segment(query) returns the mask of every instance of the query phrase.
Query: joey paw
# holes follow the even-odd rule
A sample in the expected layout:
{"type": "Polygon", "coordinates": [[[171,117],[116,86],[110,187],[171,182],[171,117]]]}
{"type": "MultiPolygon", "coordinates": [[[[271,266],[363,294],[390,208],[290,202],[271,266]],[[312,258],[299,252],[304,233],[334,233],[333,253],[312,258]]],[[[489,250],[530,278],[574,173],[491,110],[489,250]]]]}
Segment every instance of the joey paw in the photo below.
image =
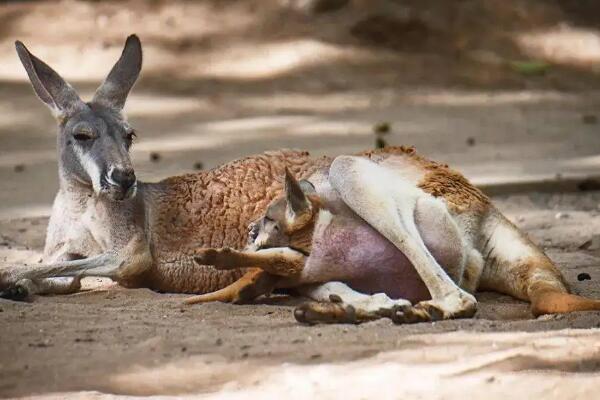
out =
{"type": "Polygon", "coordinates": [[[231,255],[236,251],[230,248],[223,248],[219,249],[213,248],[206,248],[197,250],[194,256],[194,261],[201,265],[210,265],[216,268],[222,268],[233,267],[227,263],[230,263],[231,255]]]}

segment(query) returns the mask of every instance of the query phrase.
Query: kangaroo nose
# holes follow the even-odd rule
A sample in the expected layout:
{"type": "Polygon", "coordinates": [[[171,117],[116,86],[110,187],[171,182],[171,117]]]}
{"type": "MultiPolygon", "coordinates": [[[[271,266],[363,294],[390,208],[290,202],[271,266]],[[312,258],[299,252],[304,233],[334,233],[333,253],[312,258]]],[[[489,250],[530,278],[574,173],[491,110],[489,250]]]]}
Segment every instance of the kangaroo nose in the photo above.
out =
{"type": "Polygon", "coordinates": [[[112,170],[110,179],[117,184],[125,191],[126,191],[135,183],[136,179],[135,173],[134,173],[133,169],[118,169],[116,168],[112,170]]]}

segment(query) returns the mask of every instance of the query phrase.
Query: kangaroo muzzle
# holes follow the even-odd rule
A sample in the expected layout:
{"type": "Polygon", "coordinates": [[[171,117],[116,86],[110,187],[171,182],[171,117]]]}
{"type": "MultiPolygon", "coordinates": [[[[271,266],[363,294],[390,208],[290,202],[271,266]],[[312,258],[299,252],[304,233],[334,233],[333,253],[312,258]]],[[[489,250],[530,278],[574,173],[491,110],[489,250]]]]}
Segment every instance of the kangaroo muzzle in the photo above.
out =
{"type": "Polygon", "coordinates": [[[134,170],[131,168],[122,168],[114,167],[109,170],[105,177],[105,184],[103,190],[108,196],[114,200],[120,201],[134,197],[137,187],[137,179],[134,170]]]}

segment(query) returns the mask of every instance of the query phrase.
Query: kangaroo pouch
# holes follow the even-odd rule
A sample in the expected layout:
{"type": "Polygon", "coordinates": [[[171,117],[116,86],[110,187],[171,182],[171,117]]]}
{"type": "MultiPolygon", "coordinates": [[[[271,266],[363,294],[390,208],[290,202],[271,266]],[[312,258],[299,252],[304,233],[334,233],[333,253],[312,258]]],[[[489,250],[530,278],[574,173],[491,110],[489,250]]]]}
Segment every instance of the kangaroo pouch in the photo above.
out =
{"type": "MultiPolygon", "coordinates": [[[[409,260],[401,251],[377,231],[350,210],[341,214],[318,218],[311,253],[303,270],[301,280],[306,283],[310,282],[341,281],[358,291],[367,294],[384,293],[393,298],[400,298],[415,302],[431,299],[428,290],[409,260]]],[[[460,281],[464,260],[464,249],[457,227],[446,215],[435,208],[417,208],[415,215],[415,222],[425,245],[436,260],[454,281],[460,281]]]]}

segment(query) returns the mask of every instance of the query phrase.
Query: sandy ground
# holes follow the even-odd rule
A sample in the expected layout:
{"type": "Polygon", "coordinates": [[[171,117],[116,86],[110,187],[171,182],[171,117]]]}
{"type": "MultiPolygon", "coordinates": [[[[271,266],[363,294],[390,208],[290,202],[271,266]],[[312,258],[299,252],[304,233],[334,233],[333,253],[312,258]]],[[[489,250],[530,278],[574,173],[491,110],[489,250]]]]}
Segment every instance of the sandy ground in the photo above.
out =
{"type": "MultiPolygon", "coordinates": [[[[479,293],[480,306],[475,319],[402,326],[396,326],[386,320],[355,326],[299,326],[290,312],[297,300],[281,297],[266,299],[260,304],[243,306],[212,304],[190,307],[182,306],[183,295],[158,294],[147,290],[110,289],[62,297],[38,298],[32,303],[0,302],[0,395],[19,396],[40,393],[94,390],[106,393],[140,395],[217,393],[224,396],[248,395],[262,390],[270,396],[291,392],[291,399],[313,394],[329,396],[348,389],[348,381],[377,390],[393,390],[394,396],[422,394],[428,398],[454,398],[460,393],[451,386],[468,384],[483,392],[491,389],[497,399],[515,389],[512,382],[520,382],[520,393],[547,394],[547,398],[574,398],[583,393],[592,394],[600,377],[597,373],[600,363],[600,329],[589,329],[600,327],[600,313],[592,312],[533,319],[527,304],[493,293],[479,293]],[[415,385],[412,379],[433,380],[435,385],[415,385]],[[530,335],[519,332],[541,332],[530,335]]],[[[558,262],[575,293],[600,298],[600,253],[597,233],[600,229],[599,192],[582,194],[527,194],[496,198],[497,204],[558,262]],[[589,273],[590,280],[578,281],[580,273],[589,273]]],[[[43,237],[44,219],[20,219],[0,224],[4,236],[0,256],[36,259],[43,237]]],[[[349,398],[361,398],[365,393],[352,391],[349,398]]]]}
{"type": "MultiPolygon", "coordinates": [[[[305,148],[316,154],[352,152],[374,146],[373,124],[389,121],[393,130],[385,139],[392,144],[412,144],[429,157],[452,164],[493,194],[499,207],[558,262],[575,292],[600,299],[600,192],[536,193],[523,189],[575,190],[585,178],[584,188],[598,188],[600,136],[598,132],[600,36],[593,2],[476,2],[419,2],[355,1],[338,12],[315,15],[285,5],[301,1],[222,1],[194,2],[128,1],[129,10],[117,2],[6,2],[0,9],[0,264],[39,261],[49,209],[57,184],[54,121],[32,92],[14,53],[13,40],[20,39],[67,78],[88,99],[118,56],[126,34],[140,33],[145,49],[144,72],[126,108],[140,138],[132,151],[139,178],[150,180],[215,165],[248,154],[281,147],[305,148]],[[524,75],[511,68],[510,61],[542,59],[552,67],[540,75],[524,75]],[[579,273],[589,273],[591,280],[578,281],[579,273]]],[[[541,397],[548,399],[593,398],[600,380],[600,313],[586,313],[532,319],[527,304],[493,293],[479,293],[480,307],[475,319],[398,327],[385,320],[357,326],[299,326],[290,313],[297,300],[279,297],[249,307],[214,304],[183,308],[183,296],[114,288],[71,296],[38,298],[32,303],[0,302],[0,397],[106,398],[115,395],[153,395],[232,398],[312,397],[463,399],[467,390],[474,398],[541,397]]]]}

